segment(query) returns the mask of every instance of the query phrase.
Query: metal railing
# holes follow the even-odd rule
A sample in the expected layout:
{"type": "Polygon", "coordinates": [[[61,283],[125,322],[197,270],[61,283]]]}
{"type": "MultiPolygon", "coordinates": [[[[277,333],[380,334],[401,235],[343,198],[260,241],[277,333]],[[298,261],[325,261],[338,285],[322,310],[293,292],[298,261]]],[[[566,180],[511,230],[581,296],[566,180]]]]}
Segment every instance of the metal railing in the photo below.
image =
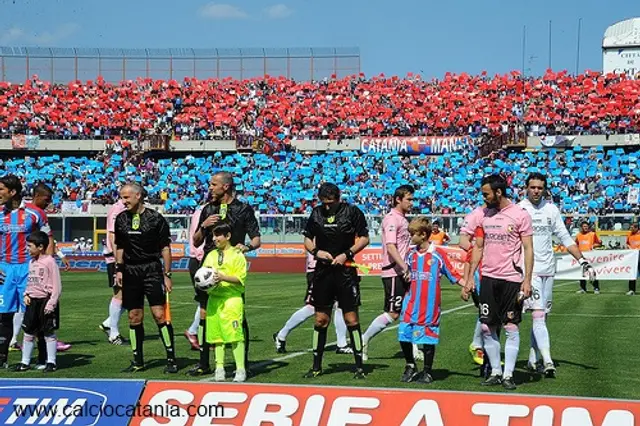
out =
{"type": "Polygon", "coordinates": [[[172,49],[61,48],[20,47],[0,47],[0,81],[22,82],[29,79],[34,75],[54,83],[66,83],[77,80],[94,80],[101,75],[105,81],[114,82],[147,78],[180,81],[187,77],[223,79],[229,77],[240,79],[267,76],[282,76],[297,80],[318,80],[333,76],[341,77],[360,73],[360,52],[358,48],[265,48],[231,49],[212,48],[200,49],[186,48],[172,49]]]}

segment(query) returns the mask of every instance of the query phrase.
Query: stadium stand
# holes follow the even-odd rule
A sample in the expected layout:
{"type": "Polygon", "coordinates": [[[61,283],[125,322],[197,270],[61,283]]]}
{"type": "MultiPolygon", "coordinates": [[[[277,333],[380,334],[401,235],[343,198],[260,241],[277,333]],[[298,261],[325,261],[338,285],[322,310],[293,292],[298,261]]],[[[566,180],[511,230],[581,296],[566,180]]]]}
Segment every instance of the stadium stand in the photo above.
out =
{"type": "Polygon", "coordinates": [[[552,174],[551,189],[554,199],[566,213],[588,214],[628,213],[637,207],[627,203],[624,187],[639,182],[638,153],[628,153],[621,149],[606,150],[601,147],[583,150],[579,146],[561,153],[553,149],[537,152],[493,152],[488,158],[479,146],[469,145],[465,149],[440,156],[402,157],[389,153],[334,152],[310,155],[293,151],[288,144],[291,139],[399,135],[444,135],[499,136],[518,129],[532,136],[551,135],[632,133],[640,131],[640,81],[592,72],[576,76],[549,71],[541,78],[521,78],[518,72],[496,77],[447,74],[442,80],[423,81],[417,76],[366,79],[363,75],[312,82],[298,82],[280,77],[246,80],[197,80],[189,77],[182,82],[140,79],[114,85],[101,80],[55,85],[34,78],[22,84],[0,83],[0,138],[9,138],[14,134],[34,134],[46,139],[110,139],[119,141],[97,157],[63,157],[56,155],[4,159],[0,165],[1,170],[21,176],[28,187],[38,181],[50,182],[56,190],[53,202],[89,200],[99,204],[112,204],[121,182],[135,179],[147,187],[152,202],[163,205],[167,213],[190,213],[207,191],[208,175],[224,167],[246,177],[237,190],[264,214],[307,213],[320,179],[335,181],[344,189],[345,197],[372,214],[382,213],[389,190],[400,183],[411,182],[420,188],[421,212],[437,214],[466,213],[481,200],[470,198],[468,189],[484,174],[498,171],[507,175],[513,185],[521,188],[526,171],[544,170],[552,174]],[[258,136],[278,144],[272,155],[258,154],[249,155],[216,153],[207,157],[158,158],[145,156],[126,145],[146,132],[166,132],[176,139],[226,139],[247,135],[258,136]]]}
{"type": "MultiPolygon", "coordinates": [[[[371,214],[382,214],[391,190],[401,183],[411,182],[419,188],[420,209],[422,213],[445,214],[466,213],[481,201],[470,195],[479,193],[468,189],[478,185],[481,175],[497,172],[504,173],[513,187],[523,188],[527,172],[544,170],[551,175],[550,186],[553,197],[566,213],[588,214],[633,213],[638,206],[627,204],[626,187],[640,181],[639,152],[626,153],[622,148],[606,150],[601,147],[586,149],[577,147],[564,151],[553,149],[536,152],[497,152],[486,158],[479,158],[478,148],[470,145],[464,150],[433,157],[427,156],[400,157],[391,153],[363,153],[348,151],[308,155],[296,152],[281,152],[271,156],[260,153],[251,155],[216,153],[212,156],[153,159],[135,155],[128,157],[122,154],[102,155],[93,158],[49,156],[14,158],[0,162],[0,169],[23,177],[28,187],[39,181],[49,182],[55,189],[53,204],[59,206],[63,200],[78,201],[88,199],[100,204],[112,204],[116,198],[119,185],[128,180],[137,180],[147,187],[151,203],[162,204],[168,213],[189,213],[199,204],[207,191],[209,175],[221,169],[230,170],[245,178],[237,187],[238,192],[263,214],[308,213],[318,185],[322,179],[335,182],[343,189],[346,199],[359,205],[371,214]]],[[[521,194],[514,194],[517,199],[522,198],[521,194]]]]}
{"type": "Polygon", "coordinates": [[[542,77],[522,78],[516,70],[508,75],[490,76],[447,73],[442,80],[425,81],[412,74],[405,78],[379,76],[367,80],[363,75],[301,83],[281,76],[247,80],[199,80],[188,77],[181,82],[138,78],[114,85],[99,78],[94,81],[77,81],[64,85],[46,83],[35,77],[23,84],[0,83],[0,139],[13,134],[38,134],[41,138],[70,139],[108,139],[116,136],[133,139],[152,129],[170,133],[177,139],[230,139],[239,134],[251,134],[285,143],[294,138],[343,139],[361,136],[469,135],[505,133],[522,124],[531,134],[600,134],[636,132],[640,129],[640,82],[618,75],[589,72],[576,76],[549,71],[542,77]]]}

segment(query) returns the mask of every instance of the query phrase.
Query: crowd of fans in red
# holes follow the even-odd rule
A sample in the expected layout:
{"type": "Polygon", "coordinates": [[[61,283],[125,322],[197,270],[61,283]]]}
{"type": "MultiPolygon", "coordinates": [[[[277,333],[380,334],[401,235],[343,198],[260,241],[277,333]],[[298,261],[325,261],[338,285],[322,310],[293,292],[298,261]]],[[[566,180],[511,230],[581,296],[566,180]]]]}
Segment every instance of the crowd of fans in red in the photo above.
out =
{"type": "Polygon", "coordinates": [[[297,82],[280,76],[246,80],[199,80],[187,77],[183,82],[142,79],[111,84],[102,79],[58,85],[42,81],[36,76],[22,84],[0,82],[0,137],[5,138],[12,134],[33,134],[45,138],[85,139],[120,137],[135,139],[144,131],[165,132],[178,139],[228,139],[241,134],[286,142],[294,138],[343,139],[365,135],[370,136],[499,134],[518,130],[536,134],[600,134],[636,132],[640,131],[640,82],[626,77],[589,72],[577,76],[549,71],[542,77],[524,78],[517,72],[491,77],[487,75],[447,74],[444,78],[427,81],[411,74],[404,78],[379,76],[367,79],[363,75],[309,82],[297,82]]]}

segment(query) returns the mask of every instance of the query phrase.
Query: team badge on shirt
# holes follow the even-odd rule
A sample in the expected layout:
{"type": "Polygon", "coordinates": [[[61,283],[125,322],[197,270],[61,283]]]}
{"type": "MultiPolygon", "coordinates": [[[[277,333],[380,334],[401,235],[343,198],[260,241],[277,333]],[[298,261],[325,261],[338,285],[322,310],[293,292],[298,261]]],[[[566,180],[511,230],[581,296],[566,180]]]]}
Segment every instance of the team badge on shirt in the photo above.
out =
{"type": "Polygon", "coordinates": [[[512,224],[508,224],[510,225],[507,225],[507,230],[509,233],[513,233],[515,229],[513,225],[512,224]]]}
{"type": "Polygon", "coordinates": [[[331,216],[327,218],[327,222],[330,224],[334,223],[335,221],[335,216],[331,216]]]}
{"type": "Polygon", "coordinates": [[[140,216],[139,214],[135,214],[133,217],[132,222],[132,229],[134,230],[138,230],[140,226],[140,216]]]}
{"type": "Polygon", "coordinates": [[[551,218],[547,217],[547,223],[550,227],[552,223],[552,222],[551,218]]]}

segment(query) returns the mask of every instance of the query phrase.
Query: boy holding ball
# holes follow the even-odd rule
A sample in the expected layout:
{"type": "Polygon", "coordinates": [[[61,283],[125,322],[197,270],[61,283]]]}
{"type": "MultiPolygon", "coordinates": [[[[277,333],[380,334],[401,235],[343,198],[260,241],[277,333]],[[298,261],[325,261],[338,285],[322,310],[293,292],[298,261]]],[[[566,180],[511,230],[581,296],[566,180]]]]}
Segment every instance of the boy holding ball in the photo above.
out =
{"type": "Polygon", "coordinates": [[[231,228],[228,224],[224,223],[214,227],[213,232],[216,249],[209,253],[202,264],[203,268],[211,268],[217,271],[214,275],[214,285],[208,291],[209,295],[206,312],[206,342],[215,346],[215,358],[216,362],[215,381],[225,381],[224,361],[226,344],[231,344],[236,365],[236,372],[233,382],[244,382],[246,378],[244,351],[244,335],[242,326],[243,320],[244,304],[242,296],[245,290],[245,282],[247,274],[247,264],[243,253],[230,245],[231,228]]]}

